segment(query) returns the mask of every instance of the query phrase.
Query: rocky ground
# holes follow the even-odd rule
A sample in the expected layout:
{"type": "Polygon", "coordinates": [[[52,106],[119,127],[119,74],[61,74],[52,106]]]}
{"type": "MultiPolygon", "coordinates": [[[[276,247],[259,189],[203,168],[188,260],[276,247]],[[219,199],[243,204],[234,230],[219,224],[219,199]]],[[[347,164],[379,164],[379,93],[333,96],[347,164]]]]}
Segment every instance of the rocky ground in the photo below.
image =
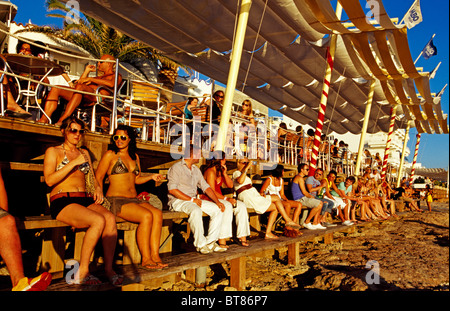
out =
{"type": "MultiPolygon", "coordinates": [[[[405,291],[412,290],[449,291],[449,207],[447,203],[433,203],[433,212],[407,212],[400,217],[358,228],[353,234],[335,234],[333,244],[311,243],[302,244],[300,251],[302,255],[300,264],[296,266],[286,264],[286,249],[277,250],[272,256],[247,259],[247,272],[246,291],[326,290],[331,291],[405,291]]],[[[147,287],[146,290],[180,291],[203,290],[201,291],[235,290],[229,286],[228,266],[224,264],[209,267],[206,286],[200,288],[184,280],[177,283],[155,288],[147,287]]]]}

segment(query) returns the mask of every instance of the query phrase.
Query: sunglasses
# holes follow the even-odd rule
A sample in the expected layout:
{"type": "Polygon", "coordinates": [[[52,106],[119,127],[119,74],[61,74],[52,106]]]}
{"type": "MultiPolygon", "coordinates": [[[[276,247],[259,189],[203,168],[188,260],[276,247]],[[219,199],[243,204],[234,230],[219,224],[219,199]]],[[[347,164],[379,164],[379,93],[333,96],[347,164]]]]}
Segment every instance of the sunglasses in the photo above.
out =
{"type": "Polygon", "coordinates": [[[220,98],[224,98],[224,95],[216,95],[216,97],[220,98]]]}
{"type": "Polygon", "coordinates": [[[120,139],[120,140],[125,141],[128,139],[128,136],[122,135],[115,135],[114,137],[113,135],[113,140],[116,141],[120,139]]]}
{"type": "Polygon", "coordinates": [[[85,134],[86,131],[83,129],[79,130],[74,128],[70,128],[69,127],[68,132],[74,134],[79,133],[81,135],[85,134]]]}

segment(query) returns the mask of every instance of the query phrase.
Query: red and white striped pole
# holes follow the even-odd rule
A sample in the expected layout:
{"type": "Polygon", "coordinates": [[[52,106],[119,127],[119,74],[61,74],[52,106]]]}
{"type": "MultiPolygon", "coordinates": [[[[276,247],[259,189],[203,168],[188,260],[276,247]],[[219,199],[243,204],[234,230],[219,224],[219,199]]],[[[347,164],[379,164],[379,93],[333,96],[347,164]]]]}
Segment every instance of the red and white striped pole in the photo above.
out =
{"type": "Polygon", "coordinates": [[[330,52],[330,48],[328,46],[327,51],[327,69],[324,81],[320,104],[318,115],[318,119],[316,124],[316,128],[314,137],[313,148],[311,156],[310,168],[309,175],[313,176],[316,168],[319,150],[319,148],[321,141],[322,130],[324,122],[325,115],[325,111],[327,106],[328,95],[330,84],[330,80],[334,62],[333,57],[330,52]]]}
{"type": "MultiPolygon", "coordinates": [[[[325,74],[321,97],[317,123],[316,122],[316,127],[313,145],[313,150],[311,156],[311,161],[310,165],[309,176],[313,176],[316,168],[322,131],[327,103],[332,71],[333,69],[335,51],[336,47],[337,35],[331,35],[330,45],[327,49],[327,66],[325,74]]],[[[336,11],[336,15],[339,20],[342,14],[342,8],[341,4],[337,1],[336,11]]]]}
{"type": "Polygon", "coordinates": [[[413,177],[415,173],[415,166],[417,159],[418,152],[420,141],[421,134],[419,132],[416,136],[416,140],[417,138],[415,149],[413,161],[411,169],[411,175],[410,173],[409,183],[411,184],[413,180],[413,177]]]}
{"type": "Polygon", "coordinates": [[[397,105],[396,105],[391,108],[391,116],[389,129],[384,156],[383,165],[382,167],[381,178],[382,179],[386,176],[387,166],[389,154],[390,144],[392,139],[392,135],[394,130],[396,111],[397,109],[397,105]]]}

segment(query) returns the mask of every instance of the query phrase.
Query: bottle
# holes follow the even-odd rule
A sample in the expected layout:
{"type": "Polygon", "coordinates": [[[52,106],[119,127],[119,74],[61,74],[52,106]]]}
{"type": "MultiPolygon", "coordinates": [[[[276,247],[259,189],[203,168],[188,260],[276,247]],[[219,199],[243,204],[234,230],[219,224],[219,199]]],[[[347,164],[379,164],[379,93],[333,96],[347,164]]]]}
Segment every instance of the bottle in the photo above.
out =
{"type": "Polygon", "coordinates": [[[317,197],[319,198],[323,198],[324,195],[326,191],[325,187],[322,187],[318,193],[317,197]]]}

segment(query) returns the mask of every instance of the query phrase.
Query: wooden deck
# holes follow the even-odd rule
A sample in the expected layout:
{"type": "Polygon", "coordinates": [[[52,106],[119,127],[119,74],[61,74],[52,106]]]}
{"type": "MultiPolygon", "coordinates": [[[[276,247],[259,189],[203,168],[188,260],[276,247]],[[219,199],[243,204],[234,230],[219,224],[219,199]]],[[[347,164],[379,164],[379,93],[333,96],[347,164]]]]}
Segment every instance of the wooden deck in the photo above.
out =
{"type": "Polygon", "coordinates": [[[145,285],[139,284],[144,282],[168,279],[172,278],[172,281],[179,280],[182,272],[186,272],[186,278],[194,283],[195,279],[195,270],[199,268],[225,262],[230,262],[230,286],[234,287],[240,290],[244,289],[246,276],[246,257],[252,256],[283,247],[288,247],[288,263],[296,265],[299,263],[299,244],[311,241],[323,240],[324,244],[333,242],[333,233],[338,232],[353,232],[357,226],[364,226],[368,223],[355,226],[346,226],[340,225],[323,230],[302,230],[303,235],[295,238],[290,238],[282,236],[277,240],[266,240],[260,237],[250,239],[250,247],[243,247],[235,244],[231,244],[228,250],[222,253],[202,254],[195,252],[184,253],[164,258],[164,261],[169,264],[169,267],[161,270],[151,270],[145,269],[137,265],[126,265],[117,267],[116,271],[122,273],[125,279],[122,288],[116,288],[108,283],[98,286],[90,286],[68,285],[64,279],[53,283],[47,290],[52,291],[93,291],[116,290],[143,290],[145,285]]]}

